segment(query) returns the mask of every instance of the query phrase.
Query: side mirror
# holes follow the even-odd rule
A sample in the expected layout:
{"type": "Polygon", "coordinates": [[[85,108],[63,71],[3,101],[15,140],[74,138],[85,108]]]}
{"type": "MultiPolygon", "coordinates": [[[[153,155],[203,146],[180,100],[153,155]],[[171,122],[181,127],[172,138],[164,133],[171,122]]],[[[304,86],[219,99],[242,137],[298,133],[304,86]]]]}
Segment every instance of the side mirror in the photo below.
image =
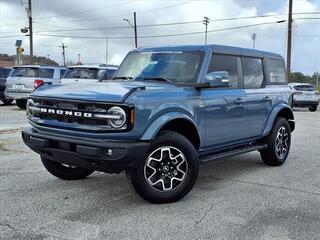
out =
{"type": "Polygon", "coordinates": [[[206,76],[206,81],[209,83],[210,87],[229,87],[229,75],[227,71],[215,71],[213,72],[209,72],[206,76]]]}

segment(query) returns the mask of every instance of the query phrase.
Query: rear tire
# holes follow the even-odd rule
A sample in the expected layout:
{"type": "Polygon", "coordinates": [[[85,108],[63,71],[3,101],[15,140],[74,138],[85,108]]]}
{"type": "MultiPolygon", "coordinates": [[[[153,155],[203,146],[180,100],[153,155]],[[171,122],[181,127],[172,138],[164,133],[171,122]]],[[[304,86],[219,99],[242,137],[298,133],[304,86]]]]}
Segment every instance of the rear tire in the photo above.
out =
{"type": "Polygon", "coordinates": [[[70,166],[70,167],[64,165],[58,162],[55,162],[44,157],[41,157],[41,160],[44,166],[47,170],[49,172],[56,177],[65,180],[78,180],[83,179],[90,175],[90,174],[94,172],[94,171],[87,169],[75,167],[70,166]]]}
{"type": "Polygon", "coordinates": [[[131,181],[136,191],[142,198],[151,203],[169,203],[177,201],[184,197],[192,188],[196,181],[198,175],[199,163],[197,152],[195,148],[189,140],[182,135],[171,131],[162,131],[151,143],[146,155],[138,164],[137,168],[131,175],[131,181]]]}
{"type": "Polygon", "coordinates": [[[16,105],[21,109],[26,109],[26,104],[27,100],[23,99],[17,99],[16,101],[16,105]]]}
{"type": "Polygon", "coordinates": [[[273,166],[279,166],[283,164],[286,160],[288,156],[290,148],[291,142],[291,132],[289,124],[287,120],[287,119],[280,117],[282,118],[277,118],[275,122],[272,130],[268,137],[266,138],[267,148],[268,149],[261,150],[260,153],[263,161],[266,165],[273,166]]]}
{"type": "Polygon", "coordinates": [[[13,101],[13,99],[3,99],[2,101],[4,105],[10,105],[13,101]]]}
{"type": "Polygon", "coordinates": [[[318,106],[316,105],[312,105],[314,106],[310,106],[309,109],[308,107],[309,111],[314,112],[316,111],[318,106]]]}

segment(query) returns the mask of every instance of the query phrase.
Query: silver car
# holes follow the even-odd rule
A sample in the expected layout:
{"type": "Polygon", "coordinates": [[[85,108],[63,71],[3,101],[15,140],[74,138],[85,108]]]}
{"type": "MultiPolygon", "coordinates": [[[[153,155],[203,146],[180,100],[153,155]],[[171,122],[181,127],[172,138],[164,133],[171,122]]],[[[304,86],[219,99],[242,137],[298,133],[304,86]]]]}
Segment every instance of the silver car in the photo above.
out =
{"type": "Polygon", "coordinates": [[[32,91],[40,85],[44,83],[51,84],[60,84],[61,79],[65,71],[64,67],[51,66],[37,65],[24,65],[20,66],[15,66],[11,71],[7,79],[7,87],[5,91],[5,95],[9,98],[16,99],[16,103],[19,108],[25,109],[26,105],[26,102],[32,91]]]}
{"type": "Polygon", "coordinates": [[[316,89],[313,85],[305,83],[290,83],[289,86],[292,89],[293,93],[293,105],[296,107],[305,107],[309,109],[311,112],[316,111],[319,104],[319,94],[316,90],[316,89]]]}

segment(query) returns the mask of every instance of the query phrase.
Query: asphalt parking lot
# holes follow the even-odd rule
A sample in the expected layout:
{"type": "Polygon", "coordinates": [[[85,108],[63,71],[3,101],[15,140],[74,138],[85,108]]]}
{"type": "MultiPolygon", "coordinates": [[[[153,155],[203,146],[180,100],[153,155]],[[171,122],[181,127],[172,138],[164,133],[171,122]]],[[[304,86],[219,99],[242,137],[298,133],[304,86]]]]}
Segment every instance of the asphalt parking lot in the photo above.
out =
{"type": "Polygon", "coordinates": [[[295,110],[296,130],[293,134],[291,151],[287,163],[280,167],[268,167],[263,165],[258,152],[251,153],[209,163],[201,167],[198,180],[191,193],[178,203],[163,205],[152,205],[140,199],[130,186],[124,174],[114,175],[95,173],[85,180],[67,182],[55,178],[46,172],[37,155],[24,146],[20,136],[20,128],[27,124],[24,111],[19,110],[15,105],[0,107],[0,239],[269,239],[320,239],[320,233],[320,122],[320,111],[312,113],[307,110],[295,110]]]}

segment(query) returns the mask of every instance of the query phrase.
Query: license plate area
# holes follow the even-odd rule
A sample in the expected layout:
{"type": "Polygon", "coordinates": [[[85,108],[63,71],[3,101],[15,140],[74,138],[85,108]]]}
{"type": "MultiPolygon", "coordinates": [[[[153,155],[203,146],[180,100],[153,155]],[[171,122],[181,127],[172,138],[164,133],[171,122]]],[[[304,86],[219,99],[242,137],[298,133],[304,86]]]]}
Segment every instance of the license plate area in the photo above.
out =
{"type": "Polygon", "coordinates": [[[21,90],[25,88],[25,85],[23,84],[15,84],[14,83],[13,88],[17,90],[21,90]]]}

